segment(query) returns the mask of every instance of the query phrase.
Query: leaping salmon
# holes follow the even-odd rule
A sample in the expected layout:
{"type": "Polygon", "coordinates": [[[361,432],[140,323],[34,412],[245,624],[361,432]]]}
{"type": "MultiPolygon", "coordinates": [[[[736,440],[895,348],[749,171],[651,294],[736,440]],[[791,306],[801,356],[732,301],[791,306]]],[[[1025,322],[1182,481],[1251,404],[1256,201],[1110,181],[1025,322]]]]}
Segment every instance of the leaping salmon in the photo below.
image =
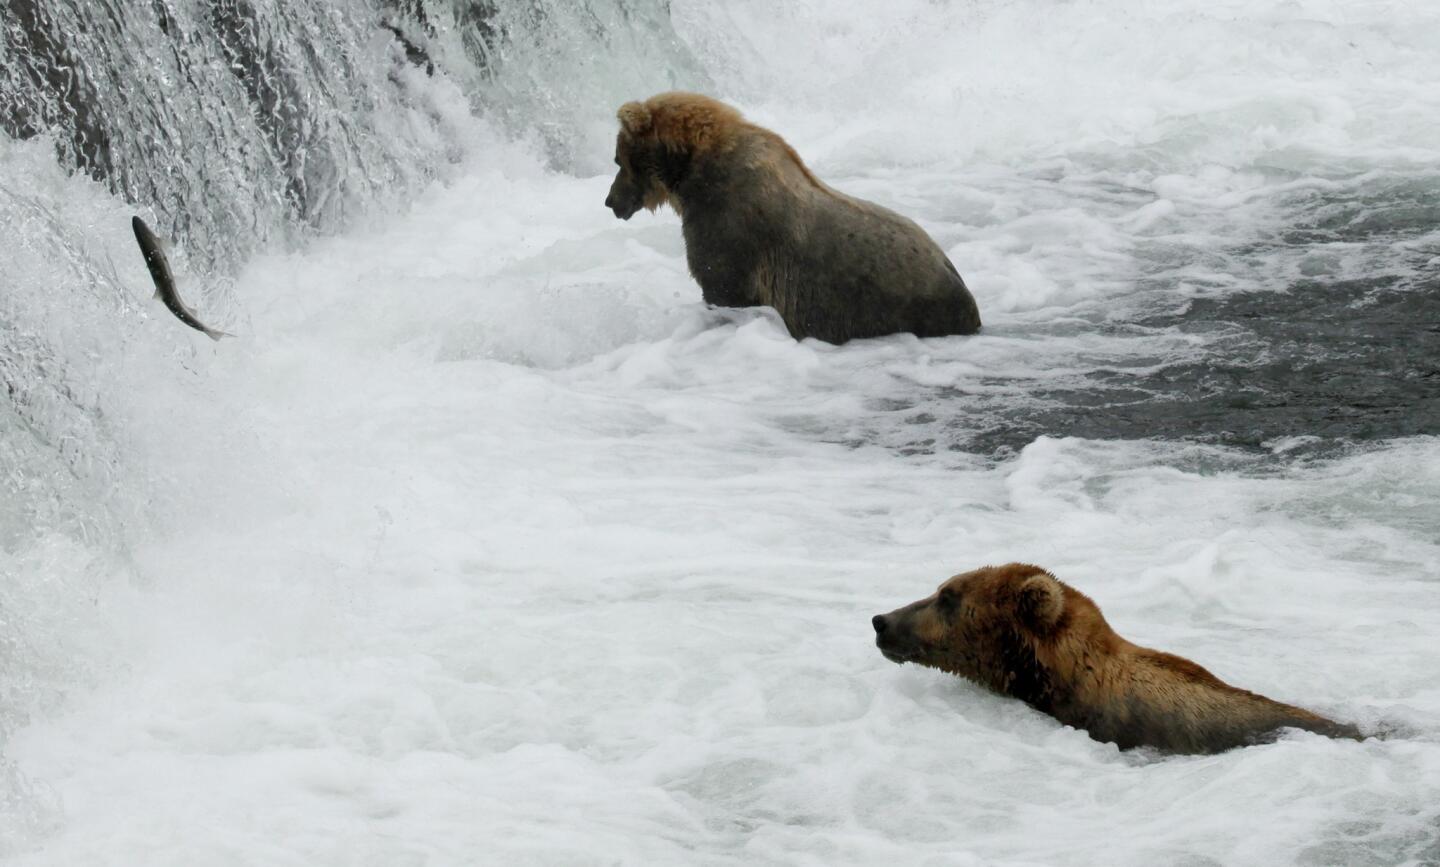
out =
{"type": "Polygon", "coordinates": [[[159,298],[176,318],[188,326],[204,333],[215,340],[234,335],[205,326],[180,299],[171,270],[158,238],[138,215],[132,218],[132,226],[147,267],[156,286],[155,298],[159,298]]]}

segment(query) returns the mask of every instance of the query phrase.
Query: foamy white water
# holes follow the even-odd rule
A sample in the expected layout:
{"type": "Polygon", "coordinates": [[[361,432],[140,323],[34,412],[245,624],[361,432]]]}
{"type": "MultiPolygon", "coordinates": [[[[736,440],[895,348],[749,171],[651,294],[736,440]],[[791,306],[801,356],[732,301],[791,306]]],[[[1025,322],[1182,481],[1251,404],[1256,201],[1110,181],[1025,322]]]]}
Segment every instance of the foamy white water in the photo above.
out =
{"type": "MultiPolygon", "coordinates": [[[[1214,348],[1192,334],[1106,329],[1109,314],[1267,286],[1310,268],[1336,276],[1436,267],[1440,237],[1428,266],[1376,242],[1246,247],[1316,214],[1311,196],[1343,198],[1377,180],[1434,190],[1440,162],[1440,13],[1420,3],[1082,4],[859,5],[673,3],[677,28],[723,94],[784,134],[835,185],[912,213],[947,249],[979,299],[987,330],[976,338],[796,344],[766,311],[707,311],[685,269],[678,220],[669,214],[617,223],[601,205],[610,178],[556,173],[535,150],[474,121],[465,169],[378,225],[249,263],[219,324],[243,336],[213,345],[144,301],[148,279],[127,235],[128,208],[89,182],[60,176],[40,143],[2,143],[12,196],[44,201],[115,260],[116,302],[80,311],[89,323],[115,322],[126,343],[85,342],[110,388],[96,399],[126,469],[100,514],[117,525],[121,554],[91,549],[83,532],[38,534],[6,548],[7,700],[18,719],[0,760],[0,849],[15,864],[1426,864],[1440,861],[1440,442],[1432,435],[1368,444],[1336,459],[1284,461],[1178,441],[1041,437],[1010,456],[947,449],[968,405],[989,417],[1030,400],[1030,387],[1149,357],[1204,359],[1214,348]],[[888,664],[873,647],[868,617],[924,595],[949,573],[1010,559],[1039,562],[1095,598],[1122,635],[1195,659],[1228,681],[1383,733],[1361,744],[1295,733],[1274,744],[1192,759],[1129,754],[944,674],[888,664]]],[[[56,319],[65,300],[25,297],[56,319]]]]}

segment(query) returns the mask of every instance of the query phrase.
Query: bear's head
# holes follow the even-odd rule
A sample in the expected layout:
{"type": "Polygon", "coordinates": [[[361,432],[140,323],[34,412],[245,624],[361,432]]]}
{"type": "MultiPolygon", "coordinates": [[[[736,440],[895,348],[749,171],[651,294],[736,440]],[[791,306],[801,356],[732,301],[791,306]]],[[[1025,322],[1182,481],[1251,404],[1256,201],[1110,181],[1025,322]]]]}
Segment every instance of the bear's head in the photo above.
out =
{"type": "Polygon", "coordinates": [[[666,202],[679,210],[679,201],[675,192],[690,170],[694,161],[730,138],[744,122],[738,112],[720,102],[698,94],[675,92],[657,95],[643,102],[627,102],[616,112],[620,125],[615,154],[618,171],[605,202],[618,218],[627,220],[642,207],[653,211],[666,202]]]}
{"type": "Polygon", "coordinates": [[[1033,702],[1049,689],[1051,676],[1043,661],[1052,655],[1042,651],[1075,627],[1092,611],[1097,618],[1100,612],[1089,600],[1037,566],[1014,563],[1005,566],[986,567],[952,577],[943,583],[933,595],[872,619],[878,648],[886,658],[897,663],[914,662],[959,675],[999,692],[1033,702]]]}

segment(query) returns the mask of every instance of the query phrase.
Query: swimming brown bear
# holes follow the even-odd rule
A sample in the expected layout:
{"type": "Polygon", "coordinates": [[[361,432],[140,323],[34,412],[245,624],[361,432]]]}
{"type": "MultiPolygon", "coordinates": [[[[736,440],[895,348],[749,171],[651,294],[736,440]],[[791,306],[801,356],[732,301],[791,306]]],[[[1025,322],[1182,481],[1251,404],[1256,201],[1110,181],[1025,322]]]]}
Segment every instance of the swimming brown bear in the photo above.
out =
{"type": "Polygon", "coordinates": [[[681,215],[689,267],[708,304],[733,307],[768,305],[777,310],[794,338],[813,337],[833,343],[906,331],[923,337],[975,333],[981,325],[976,303],[961,277],[937,244],[916,223],[876,204],[842,194],[818,180],[781,136],[748,122],[734,109],[703,95],[674,92],[621,106],[615,159],[619,169],[606,201],[617,217],[628,220],[641,206],[653,211],[667,202],[681,215]]]}
{"type": "Polygon", "coordinates": [[[1014,563],[999,567],[986,567],[950,578],[932,596],[872,619],[880,652],[896,663],[913,662],[958,674],[996,692],[1019,699],[1102,742],[1113,742],[1123,749],[1146,746],[1173,753],[1211,753],[1274,739],[1282,728],[1293,727],[1333,737],[1361,738],[1358,729],[1229,685],[1190,660],[1131,644],[1112,630],[1093,601],[1037,566],[1014,563]]]}

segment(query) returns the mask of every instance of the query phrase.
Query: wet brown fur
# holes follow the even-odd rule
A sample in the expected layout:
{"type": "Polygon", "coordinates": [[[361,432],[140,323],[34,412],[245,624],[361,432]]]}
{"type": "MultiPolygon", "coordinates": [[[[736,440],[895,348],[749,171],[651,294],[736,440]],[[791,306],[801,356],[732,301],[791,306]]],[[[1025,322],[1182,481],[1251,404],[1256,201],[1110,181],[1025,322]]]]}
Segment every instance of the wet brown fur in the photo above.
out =
{"type": "Polygon", "coordinates": [[[1294,727],[1334,737],[1360,738],[1358,729],[1227,684],[1199,665],[1178,656],[1135,645],[1115,633],[1092,600],[1037,566],[1014,563],[998,567],[985,567],[950,578],[933,595],[875,619],[877,645],[893,662],[911,661],[960,675],[1002,694],[1019,698],[1065,723],[1085,730],[1096,740],[1115,743],[1123,749],[1144,746],[1174,753],[1210,753],[1273,739],[1283,728],[1294,727]]]}
{"type": "Polygon", "coordinates": [[[703,95],[675,92],[624,104],[617,113],[621,126],[616,145],[617,175],[605,203],[626,220],[640,207],[652,210],[669,203],[682,217],[689,266],[708,303],[724,306],[773,306],[796,338],[814,337],[831,342],[902,332],[926,336],[975,333],[981,325],[975,302],[963,280],[933,240],[914,222],[878,205],[840,193],[817,179],[790,145],[776,133],[747,122],[735,109],[703,95]]]}

